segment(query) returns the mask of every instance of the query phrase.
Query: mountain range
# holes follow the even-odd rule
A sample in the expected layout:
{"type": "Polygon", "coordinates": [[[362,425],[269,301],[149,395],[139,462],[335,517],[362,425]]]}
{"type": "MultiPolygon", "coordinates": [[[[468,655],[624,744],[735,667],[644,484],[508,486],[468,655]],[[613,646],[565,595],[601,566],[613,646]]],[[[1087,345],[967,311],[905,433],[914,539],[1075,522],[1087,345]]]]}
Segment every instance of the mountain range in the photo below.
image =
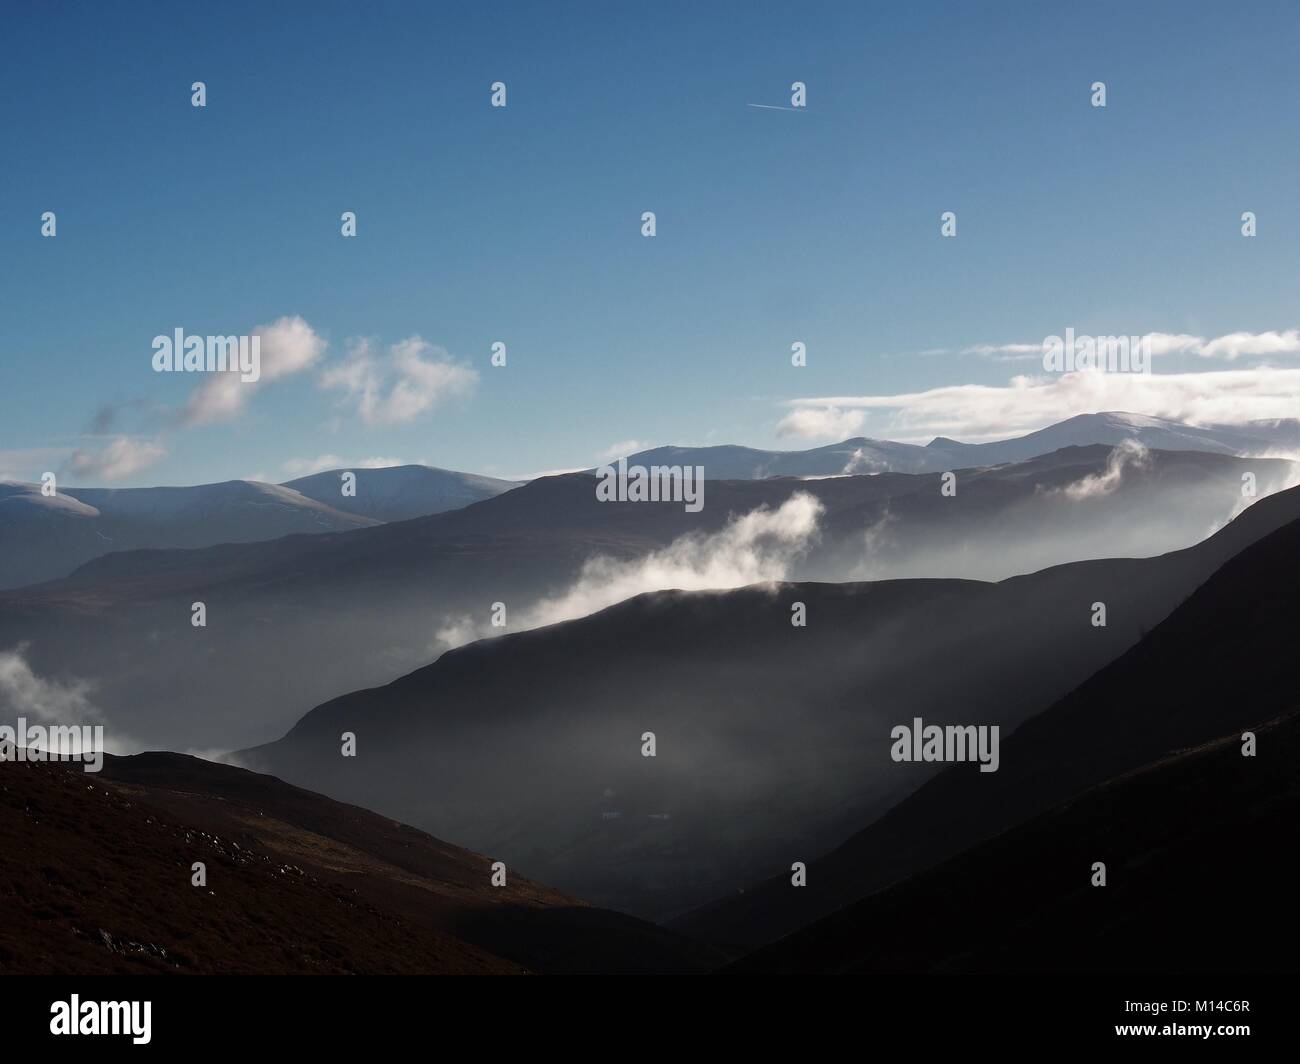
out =
{"type": "MultiPolygon", "coordinates": [[[[419,465],[322,471],[278,485],[249,480],[185,487],[117,488],[62,488],[48,497],[36,483],[0,482],[0,589],[40,583],[70,575],[82,564],[109,553],[145,549],[179,549],[268,540],[292,534],[330,532],[424,517],[464,507],[518,487],[519,482],[419,465]],[[343,474],[355,476],[355,494],[343,494],[343,474]]],[[[1021,462],[1066,448],[1131,443],[1153,450],[1188,451],[1244,457],[1284,457],[1300,453],[1300,422],[1289,420],[1200,427],[1165,419],[1115,412],[1077,416],[1022,437],[974,445],[938,437],[927,446],[861,438],[803,451],[768,451],[736,446],[664,447],[632,454],[629,463],[645,465],[697,465],[708,479],[761,479],[777,476],[808,478],[887,472],[932,473],[1021,462]]]]}
{"type": "MultiPolygon", "coordinates": [[[[1081,561],[994,583],[931,579],[854,584],[778,584],[731,591],[645,594],[585,618],[468,645],[393,683],[333,699],[308,714],[280,741],[239,755],[251,766],[498,853],[533,876],[613,908],[660,920],[761,878],[756,869],[786,869],[875,818],[929,778],[933,766],[895,763],[889,756],[891,727],[920,717],[941,724],[998,726],[1007,734],[1138,642],[1234,554],[1300,517],[1300,489],[1263,499],[1213,536],[1190,548],[1152,558],[1081,561]],[[356,736],[357,756],[340,756],[343,733],[356,736]],[[791,625],[793,604],[804,604],[807,627],[791,625]],[[656,757],[642,756],[644,733],[657,738],[656,757]],[[1106,608],[1106,626],[1093,625],[1098,602],[1106,608]]],[[[710,931],[710,937],[726,944],[751,945],[754,937],[710,931]]],[[[933,830],[915,833],[913,847],[944,837],[933,830]]],[[[991,791],[1016,775],[1003,768],[991,791]]],[[[778,907],[756,899],[752,903],[770,915],[778,907]]],[[[1069,778],[1046,759],[1058,781],[1069,778]]]]}
{"type": "MultiPolygon", "coordinates": [[[[1225,970],[1283,966],[1300,924],[1275,918],[1267,942],[1223,922],[1189,935],[1199,913],[1285,906],[1279,838],[1297,811],[1289,766],[1300,743],[1287,654],[1300,588],[1288,562],[1300,545],[1300,493],[1291,461],[1187,449],[1152,449],[1128,438],[941,472],[751,477],[708,481],[705,508],[597,501],[592,475],[546,477],[440,513],[403,519],[399,479],[373,478],[370,514],[332,509],[333,472],[295,489],[235,482],[230,511],[263,505],[348,526],[262,541],[110,553],[53,582],[0,592],[0,700],[7,714],[78,704],[129,742],[196,745],[277,728],[283,737],[238,751],[227,765],[167,752],[108,758],[99,777],[57,764],[0,766],[0,882],[17,917],[0,929],[0,971],[675,972],[1225,970]],[[915,721],[1001,730],[998,770],[895,761],[892,730],[915,721]],[[206,860],[208,890],[190,884],[192,860],[206,860]],[[507,602],[512,618],[494,633],[487,617],[507,602]],[[208,626],[188,623],[194,599],[205,601],[208,626]],[[492,861],[508,868],[508,887],[491,885],[492,861]],[[807,886],[793,886],[790,869],[807,865],[807,886]],[[1107,886],[1089,883],[1100,860],[1107,886]]],[[[159,512],[144,494],[45,500],[121,519],[159,512]]]]}
{"type": "Polygon", "coordinates": [[[24,646],[27,664],[39,676],[66,684],[93,683],[95,702],[113,729],[149,746],[199,750],[248,746],[276,738],[306,711],[342,691],[389,682],[461,643],[503,631],[491,626],[495,602],[505,609],[505,632],[578,616],[637,593],[675,587],[735,587],[763,579],[834,582],[922,575],[993,581],[1078,559],[1156,554],[1187,546],[1219,527],[1254,498],[1243,495],[1243,477],[1252,476],[1262,496],[1293,481],[1292,463],[1187,452],[1145,452],[1097,446],[1068,449],[1023,463],[957,473],[955,495],[946,495],[941,474],[889,474],[808,480],[788,478],[709,482],[700,513],[672,503],[600,502],[594,478],[579,474],[545,478],[455,511],[358,529],[188,550],[123,551],[95,559],[64,580],[0,592],[0,649],[24,646]],[[206,608],[206,628],[191,626],[196,601],[206,608]]]}
{"type": "Polygon", "coordinates": [[[1230,425],[1195,426],[1175,420],[1121,412],[1105,412],[1079,415],[1017,438],[972,444],[938,436],[925,446],[863,437],[801,451],[770,451],[732,445],[693,447],[670,446],[640,451],[627,456],[629,464],[702,466],[705,477],[720,479],[758,479],[774,476],[812,477],[888,472],[925,473],[1022,461],[1067,447],[1136,442],[1149,449],[1194,451],[1243,457],[1300,455],[1300,419],[1281,419],[1230,425]]]}
{"type": "Polygon", "coordinates": [[[342,470],[320,473],[281,485],[242,480],[189,487],[119,488],[62,488],[47,497],[39,484],[0,482],[0,588],[35,584],[69,575],[81,564],[115,551],[187,548],[273,539],[292,534],[341,531],[441,512],[498,494],[515,486],[512,482],[420,466],[356,470],[356,496],[342,495],[342,470]]]}

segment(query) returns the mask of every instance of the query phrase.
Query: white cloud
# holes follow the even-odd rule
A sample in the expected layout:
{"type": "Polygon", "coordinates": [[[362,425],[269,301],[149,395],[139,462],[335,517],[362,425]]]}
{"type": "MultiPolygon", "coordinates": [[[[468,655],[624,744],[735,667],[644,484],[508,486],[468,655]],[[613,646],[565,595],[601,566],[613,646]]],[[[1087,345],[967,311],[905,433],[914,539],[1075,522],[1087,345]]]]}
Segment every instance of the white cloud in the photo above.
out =
{"type": "MultiPolygon", "coordinates": [[[[1253,497],[1240,493],[1235,493],[1234,506],[1221,522],[1214,523],[1205,533],[1207,537],[1214,534],[1254,503],[1273,494],[1300,486],[1300,462],[1289,461],[1282,474],[1268,478],[1257,484],[1257,494],[1253,497]]],[[[1290,459],[1290,455],[1283,454],[1271,455],[1265,454],[1258,457],[1273,457],[1285,460],[1290,459]]]]}
{"type": "Polygon", "coordinates": [[[1177,354],[1203,353],[1204,340],[1200,337],[1188,334],[1171,334],[1160,332],[1147,333],[1141,338],[1150,357],[1177,354]]]}
{"type": "MultiPolygon", "coordinates": [[[[584,616],[644,592],[672,589],[693,590],[734,588],[786,579],[793,563],[814,543],[824,506],[809,493],[797,492],[774,511],[763,506],[731,520],[723,529],[710,535],[688,534],[675,540],[668,546],[638,559],[623,561],[601,556],[588,560],[574,584],[560,595],[544,600],[511,621],[508,631],[533,628],[584,616]]],[[[502,631],[461,619],[447,623],[436,637],[445,648],[502,631]]]]}
{"type": "Polygon", "coordinates": [[[850,574],[852,580],[875,580],[886,579],[890,576],[887,562],[880,557],[894,541],[893,530],[896,520],[890,508],[887,504],[884,511],[878,519],[867,526],[862,535],[863,555],[850,574]]]}
{"type": "Polygon", "coordinates": [[[1144,470],[1150,467],[1151,459],[1149,450],[1138,441],[1130,439],[1111,449],[1105,469],[1098,473],[1089,474],[1079,480],[1049,494],[1060,493],[1071,499],[1079,501],[1104,497],[1114,492],[1121,485],[1126,469],[1144,470]]]}
{"type": "MultiPolygon", "coordinates": [[[[1284,332],[1269,331],[1260,333],[1238,332],[1208,340],[1196,335],[1153,332],[1141,336],[1151,357],[1179,354],[1195,354],[1203,357],[1230,360],[1251,356],[1268,356],[1300,353],[1300,330],[1291,329],[1284,332]]],[[[962,349],[961,354],[976,355],[998,361],[1034,361],[1043,355],[1043,341],[1033,343],[979,344],[962,349]]]]}
{"type": "Polygon", "coordinates": [[[888,463],[865,453],[864,448],[858,447],[853,453],[841,471],[841,475],[857,475],[884,471],[888,469],[888,463]]]}
{"type": "Polygon", "coordinates": [[[1004,385],[965,384],[891,395],[819,397],[787,401],[790,412],[778,424],[778,435],[824,435],[800,430],[825,425],[852,424],[856,431],[871,413],[878,423],[871,434],[901,441],[925,442],[938,435],[973,441],[1001,438],[1034,430],[1083,412],[1124,411],[1200,424],[1239,424],[1250,420],[1294,418],[1297,413],[1295,396],[1300,393],[1300,369],[1261,366],[1249,369],[1170,374],[1084,372],[1047,376],[1018,375],[1004,385]]]}
{"type": "Polygon", "coordinates": [[[973,345],[962,350],[961,355],[977,355],[999,361],[1013,361],[1030,360],[1041,357],[1043,352],[1043,343],[1018,343],[994,345],[988,344],[973,345]]]}
{"type": "Polygon", "coordinates": [[[519,474],[492,474],[502,479],[517,482],[525,482],[548,477],[566,475],[586,471],[589,467],[584,466],[580,467],[570,467],[536,471],[519,474]]]}
{"type": "Polygon", "coordinates": [[[260,379],[255,382],[242,380],[238,373],[209,373],[192,393],[181,418],[183,424],[192,426],[225,421],[235,417],[247,404],[254,391],[264,384],[299,373],[309,368],[319,360],[327,345],[305,320],[297,316],[285,316],[270,324],[257,327],[252,333],[260,337],[260,379]]]}
{"type": "Polygon", "coordinates": [[[0,709],[4,709],[5,723],[11,723],[13,717],[24,716],[43,723],[68,725],[99,722],[102,716],[90,698],[91,685],[85,681],[73,679],[66,683],[43,679],[35,674],[26,661],[27,644],[20,644],[15,649],[0,651],[0,709]]]}
{"type": "Polygon", "coordinates": [[[312,458],[296,458],[285,461],[281,467],[282,471],[291,477],[301,477],[333,469],[370,469],[385,468],[407,464],[401,458],[375,457],[352,461],[337,455],[327,454],[312,458]]]}
{"type": "Polygon", "coordinates": [[[166,448],[156,440],[141,440],[126,436],[117,436],[97,452],[78,449],[68,458],[66,467],[76,479],[111,481],[125,478],[152,466],[167,454],[166,448]]]}
{"type": "Polygon", "coordinates": [[[18,717],[26,718],[29,724],[37,722],[43,725],[104,727],[104,749],[111,753],[128,753],[139,749],[140,743],[120,732],[111,734],[103,715],[91,698],[92,684],[88,681],[73,677],[62,682],[43,678],[35,673],[26,659],[28,644],[22,643],[12,649],[0,651],[0,722],[14,726],[18,717]]]}
{"type": "Polygon", "coordinates": [[[610,461],[636,453],[647,449],[647,445],[640,441],[630,439],[614,443],[599,454],[605,461],[610,461]]]}
{"type": "Polygon", "coordinates": [[[478,380],[477,370],[453,360],[444,349],[429,344],[416,335],[391,346],[384,358],[377,357],[368,340],[354,341],[345,361],[325,370],[319,381],[324,388],[342,391],[346,401],[353,403],[359,416],[368,424],[392,425],[412,421],[447,399],[469,395],[478,380]]]}
{"type": "Polygon", "coordinates": [[[1203,346],[1199,353],[1204,357],[1234,360],[1238,358],[1252,356],[1268,356],[1300,353],[1300,330],[1292,329],[1281,333],[1274,331],[1259,333],[1239,332],[1226,335],[1210,341],[1203,346]]]}
{"type": "Polygon", "coordinates": [[[867,417],[862,411],[845,409],[837,405],[817,405],[810,401],[808,405],[800,404],[778,423],[777,435],[782,438],[792,436],[811,439],[831,439],[840,440],[859,434],[867,417]]]}

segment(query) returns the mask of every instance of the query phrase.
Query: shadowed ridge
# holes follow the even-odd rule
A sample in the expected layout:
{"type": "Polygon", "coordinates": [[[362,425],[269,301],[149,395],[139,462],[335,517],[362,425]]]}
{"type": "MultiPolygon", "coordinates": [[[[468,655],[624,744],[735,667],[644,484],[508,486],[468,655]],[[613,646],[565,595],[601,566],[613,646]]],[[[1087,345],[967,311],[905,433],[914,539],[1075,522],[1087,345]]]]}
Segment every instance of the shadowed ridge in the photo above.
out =
{"type": "Polygon", "coordinates": [[[1198,746],[1295,710],[1291,643],[1300,618],[1300,571],[1293,562],[1300,547],[1300,520],[1270,533],[1229,561],[1135,646],[1003,741],[999,772],[984,775],[960,765],[947,769],[889,812],[825,856],[809,863],[809,887],[793,892],[785,879],[773,878],[737,897],[721,900],[677,922],[680,930],[723,942],[767,943],[1031,818],[1098,783],[1155,762],[1180,749],[1198,746]]]}

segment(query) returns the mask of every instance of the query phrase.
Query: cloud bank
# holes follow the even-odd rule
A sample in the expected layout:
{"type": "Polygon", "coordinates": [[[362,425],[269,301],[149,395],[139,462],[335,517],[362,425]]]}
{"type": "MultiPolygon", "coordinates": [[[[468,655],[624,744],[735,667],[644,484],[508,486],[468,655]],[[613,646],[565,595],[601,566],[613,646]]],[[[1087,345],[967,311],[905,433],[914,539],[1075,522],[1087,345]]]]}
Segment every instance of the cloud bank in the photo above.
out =
{"type": "MultiPolygon", "coordinates": [[[[1210,339],[1190,334],[1146,333],[1141,339],[1153,357],[1183,354],[1194,354],[1205,358],[1231,360],[1247,357],[1265,357],[1300,354],[1300,329],[1256,333],[1241,331],[1210,339]]],[[[1042,341],[1033,343],[978,344],[961,349],[960,354],[980,356],[997,361],[1036,361],[1043,355],[1042,341]]]]}
{"type": "Polygon", "coordinates": [[[778,423],[777,435],[810,438],[844,438],[848,424],[857,432],[870,420],[873,436],[923,444],[938,435],[974,442],[1026,433],[1084,412],[1123,411],[1184,421],[1195,425],[1238,424],[1259,419],[1285,419],[1297,416],[1296,395],[1300,393],[1300,368],[1261,367],[1167,374],[1080,372],[1047,376],[1017,375],[1004,385],[963,384],[901,394],[821,397],[790,400],[784,404],[790,411],[778,423]]]}

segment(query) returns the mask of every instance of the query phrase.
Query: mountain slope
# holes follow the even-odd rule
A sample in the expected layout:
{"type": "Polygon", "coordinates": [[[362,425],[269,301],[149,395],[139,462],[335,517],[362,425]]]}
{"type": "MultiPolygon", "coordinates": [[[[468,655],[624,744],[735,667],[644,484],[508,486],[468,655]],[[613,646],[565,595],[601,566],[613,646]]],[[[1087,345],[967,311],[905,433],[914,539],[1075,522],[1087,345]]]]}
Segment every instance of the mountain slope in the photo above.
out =
{"type": "Polygon", "coordinates": [[[950,768],[829,854],[809,864],[809,887],[792,892],[787,879],[774,878],[681,920],[678,927],[714,940],[744,945],[770,941],[900,879],[940,862],[1108,779],[1296,709],[1290,648],[1300,611],[1300,574],[1292,561],[1300,544],[1300,523],[1292,521],[1243,548],[1133,648],[1026,723],[1002,744],[1002,767],[991,775],[950,768]]]}
{"type": "Polygon", "coordinates": [[[108,759],[99,775],[63,764],[0,764],[0,893],[7,916],[0,928],[0,972],[331,972],[689,971],[717,961],[719,955],[619,914],[598,910],[508,871],[506,886],[490,886],[490,858],[439,842],[412,828],[245,770],[171,753],[108,759]],[[191,864],[206,863],[207,888],[191,885],[191,864]]]}
{"type": "MultiPolygon", "coordinates": [[[[1234,553],[1300,515],[1300,490],[1258,502],[1219,534],[1193,548],[1151,559],[1080,562],[994,584],[922,579],[846,585],[788,584],[729,592],[647,594],[577,621],[471,644],[389,685],[336,698],[312,711],[280,741],[242,755],[264,769],[502,855],[528,873],[605,905],[660,919],[800,860],[810,860],[931,777],[934,766],[896,764],[889,759],[890,727],[918,716],[937,722],[995,724],[1009,731],[1131,646],[1234,553]],[[340,758],[340,737],[345,730],[357,735],[358,757],[340,758]],[[1090,625],[1093,602],[1108,605],[1108,626],[1090,625]],[[807,628],[789,623],[795,601],[806,606],[807,628]],[[646,731],[656,735],[656,757],[641,756],[646,731]]],[[[747,942],[730,931],[715,940],[747,942]]],[[[936,846],[948,829],[932,829],[936,846]]]]}
{"type": "Polygon", "coordinates": [[[355,469],[355,496],[342,495],[343,469],[321,472],[286,482],[283,486],[337,510],[383,522],[401,521],[444,512],[493,497],[520,485],[516,482],[420,465],[405,465],[392,467],[355,469]]]}
{"type": "Polygon", "coordinates": [[[727,969],[734,972],[1064,972],[1294,972],[1300,969],[1300,923],[1294,903],[1290,856],[1279,842],[1294,836],[1300,805],[1294,766],[1300,755],[1300,714],[1253,726],[1260,745],[1255,759],[1242,758],[1239,732],[1172,755],[1088,790],[1014,829],[751,954],[727,969]],[[1251,934],[1233,914],[1258,914],[1268,933],[1251,934]],[[1092,864],[1106,864],[1107,885],[1092,887],[1092,864]]]}
{"type": "Polygon", "coordinates": [[[246,480],[192,487],[109,489],[63,489],[47,499],[37,484],[0,483],[0,588],[39,583],[68,575],[80,565],[111,552],[152,548],[185,548],[270,539],[295,533],[315,533],[367,527],[377,523],[368,517],[343,512],[284,487],[246,480]]]}

